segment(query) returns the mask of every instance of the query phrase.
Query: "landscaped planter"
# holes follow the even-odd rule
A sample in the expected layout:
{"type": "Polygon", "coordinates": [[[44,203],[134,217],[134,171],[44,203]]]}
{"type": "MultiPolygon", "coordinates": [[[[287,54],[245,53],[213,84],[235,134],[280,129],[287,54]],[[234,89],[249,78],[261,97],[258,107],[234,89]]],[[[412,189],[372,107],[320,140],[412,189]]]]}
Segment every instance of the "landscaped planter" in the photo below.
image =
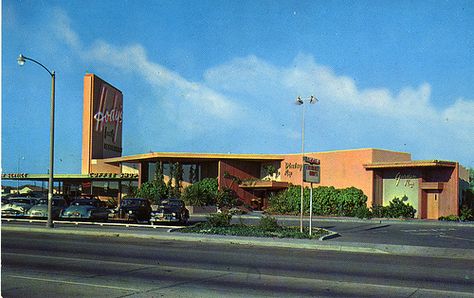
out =
{"type": "Polygon", "coordinates": [[[205,214],[216,213],[217,211],[217,207],[215,206],[186,206],[186,207],[189,211],[190,214],[205,214]]]}

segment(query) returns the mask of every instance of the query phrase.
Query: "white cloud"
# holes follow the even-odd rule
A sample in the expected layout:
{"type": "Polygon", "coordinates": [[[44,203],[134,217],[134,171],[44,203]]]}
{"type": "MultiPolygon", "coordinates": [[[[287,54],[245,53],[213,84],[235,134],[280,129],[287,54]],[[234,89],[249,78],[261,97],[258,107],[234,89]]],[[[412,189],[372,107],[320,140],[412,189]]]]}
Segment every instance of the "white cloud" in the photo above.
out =
{"type": "MultiPolygon", "coordinates": [[[[317,64],[311,55],[298,55],[290,66],[278,67],[253,56],[233,60],[223,65],[206,70],[206,84],[217,87],[226,81],[225,90],[233,90],[239,87],[239,92],[249,100],[258,100],[252,93],[255,88],[255,82],[259,83],[260,89],[259,93],[272,93],[288,101],[294,94],[303,95],[315,94],[320,100],[314,116],[325,120],[315,123],[315,139],[323,135],[337,145],[352,148],[356,146],[369,147],[380,147],[396,150],[407,150],[420,153],[420,158],[456,158],[470,161],[471,148],[474,148],[474,140],[471,128],[474,123],[474,100],[459,99],[452,105],[442,110],[435,107],[431,101],[431,86],[426,82],[417,87],[407,86],[394,95],[388,88],[378,88],[362,89],[357,87],[354,79],[336,74],[328,67],[317,64]],[[392,144],[398,147],[386,148],[392,144]],[[342,137],[346,142],[340,142],[342,137]],[[325,132],[332,131],[332,135],[325,132]]],[[[283,118],[285,112],[272,106],[267,113],[270,118],[283,118]],[[275,110],[279,115],[274,115],[275,110]]]]}
{"type": "Polygon", "coordinates": [[[61,39],[74,50],[81,50],[81,45],[79,37],[71,27],[71,22],[69,17],[65,11],[56,7],[52,12],[52,16],[54,19],[55,25],[54,27],[59,38],[61,39]]]}
{"type": "Polygon", "coordinates": [[[300,125],[300,110],[292,105],[292,100],[299,95],[306,96],[315,95],[321,100],[313,111],[308,111],[307,125],[313,129],[308,131],[308,149],[340,149],[360,147],[379,147],[413,152],[415,157],[430,158],[463,159],[470,162],[474,140],[471,134],[474,117],[474,101],[460,98],[452,105],[444,109],[436,108],[431,101],[431,85],[425,82],[419,86],[406,86],[396,94],[384,87],[363,89],[358,87],[353,78],[337,74],[329,67],[317,64],[312,55],[299,54],[288,66],[276,65],[252,55],[233,59],[226,63],[208,69],[203,72],[204,81],[200,82],[189,81],[179,74],[149,59],[146,49],[141,44],[116,46],[102,40],[89,46],[81,45],[80,39],[70,26],[70,22],[65,14],[58,12],[58,32],[66,43],[87,61],[94,61],[129,74],[139,75],[155,90],[156,98],[140,109],[145,123],[157,123],[146,127],[145,131],[159,133],[164,119],[156,119],[153,112],[156,106],[166,108],[175,130],[186,131],[184,139],[210,143],[217,142],[214,136],[218,132],[230,148],[247,148],[242,151],[293,152],[298,149],[294,144],[299,135],[300,125]]]}

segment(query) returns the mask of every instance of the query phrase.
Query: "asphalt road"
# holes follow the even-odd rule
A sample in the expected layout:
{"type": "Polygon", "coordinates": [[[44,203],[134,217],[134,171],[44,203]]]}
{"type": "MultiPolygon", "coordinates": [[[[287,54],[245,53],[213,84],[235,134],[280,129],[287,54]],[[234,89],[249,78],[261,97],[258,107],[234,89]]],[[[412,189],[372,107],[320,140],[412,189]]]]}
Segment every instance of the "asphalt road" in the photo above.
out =
{"type": "Polygon", "coordinates": [[[474,297],[474,261],[439,258],[416,257],[346,253],[297,249],[269,248],[234,245],[225,245],[144,239],[99,237],[2,231],[2,297],[209,297],[292,296],[345,297],[354,296],[377,297],[474,297]]]}

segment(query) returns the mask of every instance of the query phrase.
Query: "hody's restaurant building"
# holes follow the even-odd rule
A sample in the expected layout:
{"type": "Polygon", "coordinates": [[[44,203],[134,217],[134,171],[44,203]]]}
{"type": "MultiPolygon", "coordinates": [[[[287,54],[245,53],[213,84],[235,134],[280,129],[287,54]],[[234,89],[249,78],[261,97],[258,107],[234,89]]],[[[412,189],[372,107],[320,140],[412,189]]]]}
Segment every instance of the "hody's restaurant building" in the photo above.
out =
{"type": "MultiPolygon", "coordinates": [[[[204,178],[217,178],[220,188],[228,187],[234,190],[240,200],[256,209],[264,209],[268,203],[268,198],[271,193],[286,189],[290,184],[301,185],[306,163],[301,153],[287,154],[241,154],[154,152],[128,156],[122,156],[122,127],[127,116],[123,114],[123,96],[121,91],[93,74],[86,74],[84,78],[84,95],[82,169],[82,176],[136,175],[139,185],[152,179],[157,163],[163,162],[165,175],[169,174],[169,164],[178,162],[183,165],[184,185],[190,184],[189,169],[192,168],[198,181],[204,178]]],[[[456,161],[426,160],[412,160],[409,153],[378,149],[367,148],[324,152],[309,152],[304,155],[316,162],[311,165],[311,174],[316,178],[314,186],[333,186],[337,188],[355,187],[361,189],[368,198],[368,207],[375,205],[385,205],[394,198],[407,198],[409,203],[417,210],[416,217],[421,218],[436,219],[441,216],[458,215],[464,194],[469,185],[469,175],[467,170],[456,161]]],[[[309,187],[310,183],[303,183],[309,187]]]]}

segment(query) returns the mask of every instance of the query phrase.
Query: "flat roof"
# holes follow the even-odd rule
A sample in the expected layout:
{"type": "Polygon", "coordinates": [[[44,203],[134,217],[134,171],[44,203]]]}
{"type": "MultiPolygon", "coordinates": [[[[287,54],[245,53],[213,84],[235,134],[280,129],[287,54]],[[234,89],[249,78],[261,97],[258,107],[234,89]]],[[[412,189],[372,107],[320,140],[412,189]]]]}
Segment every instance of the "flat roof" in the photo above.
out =
{"type": "Polygon", "coordinates": [[[148,161],[164,159],[171,160],[183,160],[196,161],[194,160],[209,161],[223,159],[230,159],[262,161],[270,160],[283,160],[285,156],[284,154],[235,154],[229,153],[225,154],[221,153],[210,153],[168,152],[152,152],[149,153],[127,156],[103,159],[103,161],[107,163],[128,162],[134,163],[132,162],[148,161]]]}
{"type": "Polygon", "coordinates": [[[367,169],[374,169],[395,168],[400,168],[423,167],[456,167],[456,162],[451,161],[429,160],[421,160],[419,161],[412,161],[390,162],[379,162],[367,164],[362,165],[367,169]]]}
{"type": "MultiPolygon", "coordinates": [[[[54,174],[54,180],[69,181],[105,180],[119,180],[123,181],[138,180],[138,174],[134,174],[124,173],[121,174],[117,173],[92,173],[88,174],[54,174]]],[[[18,173],[2,173],[2,179],[9,180],[30,180],[47,181],[49,178],[49,174],[40,174],[18,173]]]]}
{"type": "MultiPolygon", "coordinates": [[[[210,161],[222,159],[244,160],[263,161],[271,161],[284,160],[286,156],[302,155],[301,153],[277,154],[247,154],[225,153],[202,153],[180,152],[151,152],[149,153],[139,154],[119,157],[102,159],[105,163],[117,163],[124,162],[137,163],[141,161],[150,161],[164,159],[168,160],[193,161],[197,160],[206,161],[210,161]]],[[[347,149],[330,151],[316,152],[305,152],[305,154],[326,154],[342,152],[372,150],[390,152],[408,154],[410,153],[400,152],[382,149],[372,148],[360,148],[358,149],[347,149]]]]}

